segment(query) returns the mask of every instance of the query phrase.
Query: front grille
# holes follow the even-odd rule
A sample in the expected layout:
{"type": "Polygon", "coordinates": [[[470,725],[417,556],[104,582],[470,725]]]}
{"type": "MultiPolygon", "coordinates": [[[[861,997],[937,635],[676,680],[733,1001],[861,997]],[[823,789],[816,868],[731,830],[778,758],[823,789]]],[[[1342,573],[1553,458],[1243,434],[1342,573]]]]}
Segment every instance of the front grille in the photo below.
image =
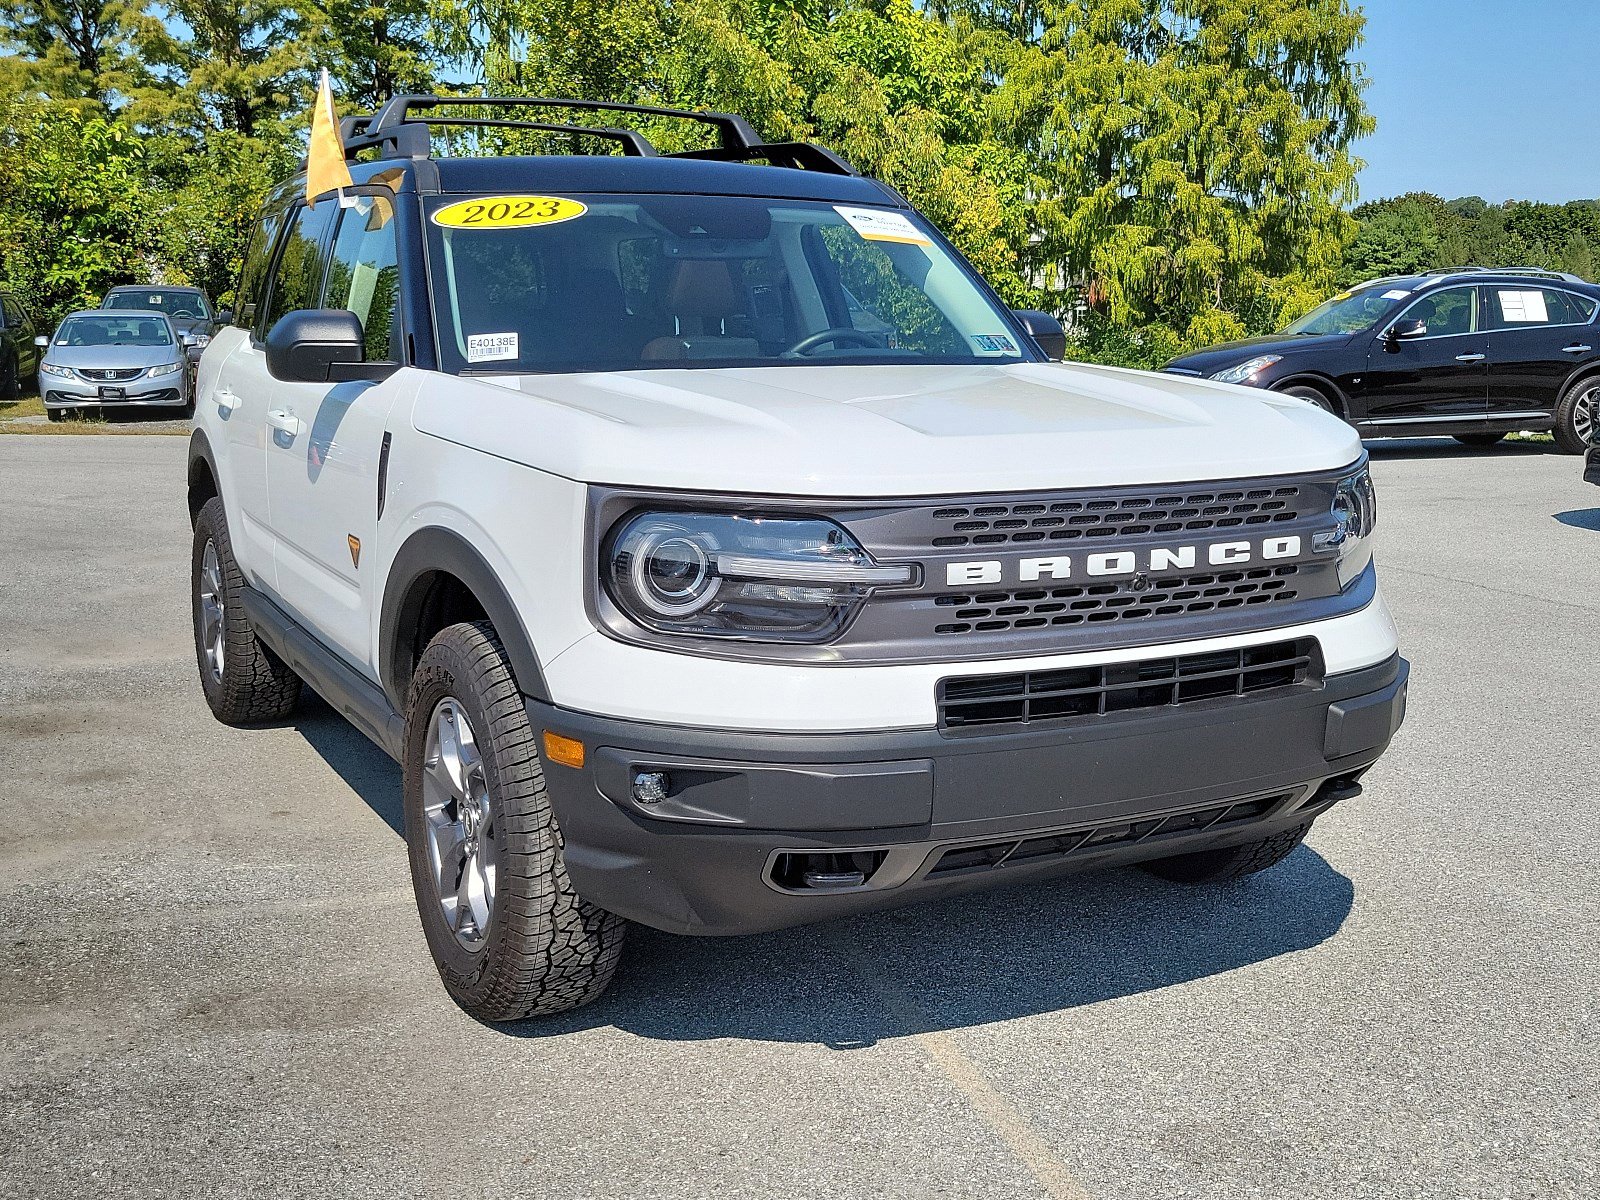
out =
{"type": "Polygon", "coordinates": [[[1293,790],[1231,801],[1180,813],[1134,820],[1120,820],[1023,839],[1010,839],[946,849],[927,873],[926,878],[1064,859],[1079,852],[1099,850],[1241,824],[1262,818],[1279,806],[1293,802],[1303,789],[1293,790]]]}
{"type": "Polygon", "coordinates": [[[1271,568],[1158,577],[1144,591],[1134,591],[1125,584],[1104,584],[938,596],[934,602],[946,618],[933,626],[935,635],[960,635],[1146,619],[1294,601],[1299,596],[1293,582],[1300,568],[1293,564],[1271,568]]]}
{"type": "Polygon", "coordinates": [[[1320,654],[1315,639],[1305,638],[1263,645],[1114,664],[997,675],[958,677],[940,681],[936,693],[940,729],[1006,726],[1101,716],[1115,712],[1166,707],[1220,698],[1245,696],[1320,680],[1320,654]]]}
{"type": "Polygon", "coordinates": [[[1302,491],[1296,484],[1245,488],[1051,501],[1047,500],[941,507],[932,513],[934,547],[1043,543],[1188,532],[1267,525],[1295,521],[1300,514],[1295,504],[1302,491]]]}
{"type": "Polygon", "coordinates": [[[77,368],[77,374],[87,380],[99,382],[124,382],[136,379],[144,373],[144,368],[114,369],[99,369],[77,368]]]}

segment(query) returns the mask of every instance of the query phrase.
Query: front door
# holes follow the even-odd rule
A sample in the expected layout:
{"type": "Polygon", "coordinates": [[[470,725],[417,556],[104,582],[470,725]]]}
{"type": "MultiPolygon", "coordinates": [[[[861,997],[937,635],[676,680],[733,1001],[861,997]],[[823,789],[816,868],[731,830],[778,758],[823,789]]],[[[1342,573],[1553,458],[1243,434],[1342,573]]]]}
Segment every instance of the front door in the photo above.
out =
{"type": "Polygon", "coordinates": [[[1488,346],[1479,311],[1481,298],[1473,285],[1444,288],[1421,298],[1398,316],[1395,323],[1418,320],[1427,328],[1424,335],[1397,341],[1380,334],[1369,349],[1367,370],[1359,393],[1365,412],[1354,414],[1361,424],[1372,425],[1481,420],[1486,410],[1488,391],[1488,346]]]}
{"type": "MultiPolygon", "coordinates": [[[[371,556],[363,551],[374,546],[378,513],[378,484],[386,423],[396,399],[408,386],[400,376],[380,382],[275,383],[275,400],[269,413],[268,484],[275,537],[278,590],[288,609],[352,663],[376,678],[369,601],[378,584],[371,578],[371,556]]],[[[399,277],[391,199],[362,195],[355,206],[341,211],[327,266],[325,290],[299,307],[349,309],[363,322],[368,362],[388,362],[401,343],[396,326],[399,277]]]]}
{"type": "Polygon", "coordinates": [[[1490,362],[1488,410],[1491,416],[1506,418],[1551,414],[1575,368],[1600,360],[1600,337],[1589,323],[1595,312],[1596,301],[1562,289],[1509,283],[1485,286],[1490,362]]]}

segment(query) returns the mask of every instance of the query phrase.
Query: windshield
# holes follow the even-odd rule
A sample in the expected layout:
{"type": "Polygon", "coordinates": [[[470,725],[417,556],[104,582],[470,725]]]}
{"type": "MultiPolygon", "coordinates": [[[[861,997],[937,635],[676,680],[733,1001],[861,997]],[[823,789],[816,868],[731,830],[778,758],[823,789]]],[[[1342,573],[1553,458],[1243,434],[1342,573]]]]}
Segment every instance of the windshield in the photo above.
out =
{"type": "Polygon", "coordinates": [[[429,269],[443,364],[447,370],[501,373],[831,363],[991,363],[1029,359],[1003,311],[914,215],[896,210],[758,197],[630,196],[440,198],[428,207],[429,269]]]}
{"type": "Polygon", "coordinates": [[[54,345],[76,347],[113,346],[137,346],[150,347],[172,345],[172,340],[165,321],[155,316],[122,318],[91,316],[78,316],[65,319],[57,332],[54,345]]]}
{"type": "Polygon", "coordinates": [[[185,318],[207,318],[211,315],[203,295],[197,292],[153,289],[146,291],[116,291],[108,294],[103,307],[107,309],[129,309],[164,312],[170,316],[185,318]]]}
{"type": "Polygon", "coordinates": [[[1288,326],[1283,332],[1291,334],[1333,334],[1352,333],[1372,327],[1397,303],[1410,295],[1409,289],[1390,284],[1378,283],[1335,296],[1288,326]]]}

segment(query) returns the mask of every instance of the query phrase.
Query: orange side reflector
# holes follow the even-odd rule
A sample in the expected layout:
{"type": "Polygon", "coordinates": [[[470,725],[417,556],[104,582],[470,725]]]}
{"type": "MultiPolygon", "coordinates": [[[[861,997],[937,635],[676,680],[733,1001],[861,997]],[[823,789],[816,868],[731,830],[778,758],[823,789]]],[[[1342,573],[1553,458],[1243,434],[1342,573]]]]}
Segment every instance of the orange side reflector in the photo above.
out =
{"type": "Polygon", "coordinates": [[[583,768],[585,760],[585,748],[582,742],[546,730],[543,735],[546,758],[551,761],[574,768],[583,768]]]}

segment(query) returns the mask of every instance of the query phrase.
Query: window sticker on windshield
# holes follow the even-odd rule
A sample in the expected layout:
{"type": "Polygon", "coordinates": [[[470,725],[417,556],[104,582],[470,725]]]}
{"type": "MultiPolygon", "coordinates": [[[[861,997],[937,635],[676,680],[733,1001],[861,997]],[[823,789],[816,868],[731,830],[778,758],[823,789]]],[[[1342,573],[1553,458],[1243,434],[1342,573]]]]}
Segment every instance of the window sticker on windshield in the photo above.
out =
{"type": "Polygon", "coordinates": [[[468,334],[466,359],[470,363],[513,360],[519,357],[518,342],[518,335],[515,331],[501,333],[477,334],[468,334]]]}
{"type": "Polygon", "coordinates": [[[441,227],[464,229],[504,229],[554,224],[581,217],[587,210],[587,206],[579,201],[561,197],[530,195],[502,195],[464,200],[446,206],[433,213],[431,220],[441,227]]]}
{"type": "Polygon", "coordinates": [[[864,240],[893,242],[918,245],[932,245],[931,239],[914,225],[903,213],[887,210],[860,208],[835,205],[835,210],[864,240]]]}
{"type": "Polygon", "coordinates": [[[1503,320],[1507,322],[1534,323],[1543,323],[1549,320],[1544,294],[1538,290],[1498,290],[1497,295],[1503,320]]]}
{"type": "Polygon", "coordinates": [[[979,353],[1012,354],[1017,354],[1017,346],[1008,336],[996,334],[977,334],[970,337],[979,353]]]}
{"type": "Polygon", "coordinates": [[[1395,289],[1382,293],[1382,299],[1389,300],[1396,300],[1403,299],[1411,293],[1404,289],[1395,289]]]}

